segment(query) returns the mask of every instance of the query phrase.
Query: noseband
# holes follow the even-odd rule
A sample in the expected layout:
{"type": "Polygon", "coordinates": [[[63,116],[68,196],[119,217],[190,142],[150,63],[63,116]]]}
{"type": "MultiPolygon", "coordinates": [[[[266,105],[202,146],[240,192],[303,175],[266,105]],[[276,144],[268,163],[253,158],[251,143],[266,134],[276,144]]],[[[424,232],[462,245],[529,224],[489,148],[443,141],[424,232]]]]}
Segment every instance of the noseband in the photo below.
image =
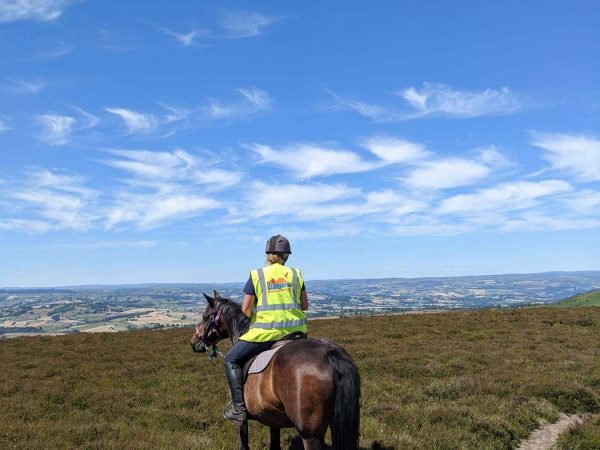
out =
{"type": "Polygon", "coordinates": [[[217,342],[225,338],[219,331],[222,313],[223,311],[223,302],[218,302],[215,308],[215,312],[211,320],[206,328],[205,327],[204,333],[201,333],[199,328],[201,324],[197,324],[195,332],[196,338],[202,341],[206,347],[212,346],[215,347],[217,342]]]}

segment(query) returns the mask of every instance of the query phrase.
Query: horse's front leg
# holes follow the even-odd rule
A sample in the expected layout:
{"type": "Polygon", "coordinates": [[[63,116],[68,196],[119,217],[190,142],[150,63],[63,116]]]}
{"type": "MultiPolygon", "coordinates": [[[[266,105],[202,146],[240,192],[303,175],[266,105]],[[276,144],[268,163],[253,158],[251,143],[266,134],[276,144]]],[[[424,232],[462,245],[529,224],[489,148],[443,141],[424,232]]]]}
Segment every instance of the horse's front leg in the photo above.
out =
{"type": "Polygon", "coordinates": [[[271,427],[270,430],[270,450],[281,450],[280,439],[280,429],[271,427]]]}
{"type": "Polygon", "coordinates": [[[240,446],[240,450],[249,450],[248,437],[248,422],[246,419],[244,422],[238,425],[239,429],[240,446]]]}

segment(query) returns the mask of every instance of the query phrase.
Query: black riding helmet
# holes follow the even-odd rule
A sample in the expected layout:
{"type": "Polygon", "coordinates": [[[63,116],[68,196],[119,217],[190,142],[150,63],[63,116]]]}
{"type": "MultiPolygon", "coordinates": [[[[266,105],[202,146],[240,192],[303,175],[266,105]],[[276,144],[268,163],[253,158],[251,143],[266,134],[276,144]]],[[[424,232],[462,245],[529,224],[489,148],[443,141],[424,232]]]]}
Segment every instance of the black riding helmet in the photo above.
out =
{"type": "Polygon", "coordinates": [[[290,244],[287,238],[281,235],[272,236],[267,242],[266,245],[265,253],[270,254],[268,253],[272,253],[279,254],[277,253],[286,254],[292,254],[290,244]]]}

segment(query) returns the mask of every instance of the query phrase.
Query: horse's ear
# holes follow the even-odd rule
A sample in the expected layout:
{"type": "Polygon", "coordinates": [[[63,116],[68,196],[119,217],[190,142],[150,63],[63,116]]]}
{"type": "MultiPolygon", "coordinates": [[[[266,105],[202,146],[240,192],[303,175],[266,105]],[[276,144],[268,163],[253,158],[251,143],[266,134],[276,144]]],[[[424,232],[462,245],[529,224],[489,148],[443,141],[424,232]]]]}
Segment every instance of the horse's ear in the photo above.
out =
{"type": "Polygon", "coordinates": [[[221,300],[222,298],[221,294],[217,291],[215,290],[213,291],[214,295],[214,299],[217,300],[221,300]]]}
{"type": "Polygon", "coordinates": [[[215,303],[215,298],[210,297],[210,296],[205,293],[203,293],[204,296],[211,307],[214,307],[215,303]]]}

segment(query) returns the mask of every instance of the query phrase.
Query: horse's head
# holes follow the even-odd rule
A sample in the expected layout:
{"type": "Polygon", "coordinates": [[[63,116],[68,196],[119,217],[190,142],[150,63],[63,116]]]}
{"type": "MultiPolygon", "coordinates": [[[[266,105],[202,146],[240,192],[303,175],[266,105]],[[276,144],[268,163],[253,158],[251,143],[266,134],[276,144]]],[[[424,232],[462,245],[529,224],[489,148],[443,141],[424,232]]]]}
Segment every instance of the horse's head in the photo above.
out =
{"type": "Polygon", "coordinates": [[[225,324],[223,311],[224,307],[228,300],[222,298],[219,292],[215,290],[214,297],[204,294],[208,304],[203,314],[202,321],[196,325],[195,332],[191,340],[191,345],[194,352],[203,353],[207,351],[207,347],[215,345],[220,341],[228,337],[228,330],[225,324]]]}

